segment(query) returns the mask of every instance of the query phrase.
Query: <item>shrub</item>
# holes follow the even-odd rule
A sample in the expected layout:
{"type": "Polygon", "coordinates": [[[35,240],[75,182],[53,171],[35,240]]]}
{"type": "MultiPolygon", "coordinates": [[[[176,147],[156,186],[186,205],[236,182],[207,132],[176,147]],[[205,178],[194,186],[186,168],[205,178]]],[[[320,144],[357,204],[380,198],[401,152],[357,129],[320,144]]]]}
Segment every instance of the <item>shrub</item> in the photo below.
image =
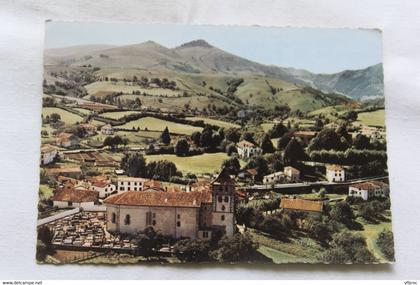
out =
{"type": "Polygon", "coordinates": [[[394,261],[395,259],[393,234],[392,231],[388,230],[383,230],[378,236],[376,242],[381,251],[389,260],[394,261]]]}

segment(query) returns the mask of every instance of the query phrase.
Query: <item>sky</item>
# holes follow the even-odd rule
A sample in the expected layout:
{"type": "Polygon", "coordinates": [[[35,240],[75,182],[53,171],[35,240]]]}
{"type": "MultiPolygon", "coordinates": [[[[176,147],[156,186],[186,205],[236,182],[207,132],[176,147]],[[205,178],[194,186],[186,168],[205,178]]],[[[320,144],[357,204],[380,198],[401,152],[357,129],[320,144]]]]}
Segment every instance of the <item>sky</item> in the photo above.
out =
{"type": "Polygon", "coordinates": [[[348,69],[361,69],[382,62],[382,36],[380,31],[367,29],[297,28],[286,27],[282,28],[273,27],[215,26],[160,24],[112,23],[68,22],[47,22],[45,41],[46,48],[54,48],[90,44],[101,44],[122,45],[139,43],[151,40],[169,48],[175,47],[187,42],[198,39],[204,39],[212,45],[231,53],[263,64],[302,69],[317,73],[333,73],[348,69]]]}

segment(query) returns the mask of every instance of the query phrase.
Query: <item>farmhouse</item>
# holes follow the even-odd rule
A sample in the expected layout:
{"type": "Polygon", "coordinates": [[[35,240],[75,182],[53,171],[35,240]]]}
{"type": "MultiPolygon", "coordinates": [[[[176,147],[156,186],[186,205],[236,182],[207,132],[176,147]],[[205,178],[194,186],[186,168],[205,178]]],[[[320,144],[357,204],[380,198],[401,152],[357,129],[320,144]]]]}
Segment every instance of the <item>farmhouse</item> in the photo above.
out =
{"type": "Polygon", "coordinates": [[[52,199],[54,207],[63,208],[73,208],[86,207],[93,206],[98,199],[98,192],[89,190],[75,189],[70,189],[64,188],[64,189],[56,191],[52,199]]]}
{"type": "Polygon", "coordinates": [[[110,177],[105,175],[100,175],[102,176],[95,176],[88,179],[88,181],[90,185],[89,189],[95,191],[99,192],[99,198],[105,198],[116,192],[116,185],[112,183],[110,177]]]}
{"type": "Polygon", "coordinates": [[[289,182],[299,182],[300,178],[300,171],[295,168],[290,166],[286,166],[285,168],[284,166],[284,171],[283,171],[286,178],[289,182]]]}
{"type": "Polygon", "coordinates": [[[285,180],[285,176],[283,172],[284,171],[280,171],[264,176],[263,179],[263,183],[266,184],[272,184],[279,183],[285,180]]]}
{"type": "Polygon", "coordinates": [[[389,196],[389,185],[383,182],[377,181],[370,181],[368,182],[364,182],[349,186],[349,193],[348,195],[352,197],[359,197],[363,199],[364,200],[368,200],[372,198],[373,197],[385,197],[389,196]]]}
{"type": "Polygon", "coordinates": [[[69,133],[61,133],[57,136],[56,140],[56,144],[60,146],[68,148],[69,147],[77,146],[79,143],[79,138],[73,134],[69,133]]]}
{"type": "Polygon", "coordinates": [[[322,214],[324,208],[324,204],[322,201],[318,201],[308,200],[296,198],[282,198],[280,204],[280,208],[285,212],[302,212],[310,214],[310,215],[319,216],[322,214]]]}
{"type": "Polygon", "coordinates": [[[133,234],[148,227],[152,227],[166,236],[177,238],[183,237],[209,239],[214,232],[220,232],[229,236],[233,234],[234,230],[234,214],[235,192],[235,183],[224,169],[215,180],[211,182],[209,191],[174,192],[142,191],[129,191],[107,197],[104,202],[107,209],[107,231],[114,232],[133,234]]]}
{"type": "Polygon", "coordinates": [[[238,143],[237,144],[237,149],[238,153],[241,158],[249,158],[255,155],[263,154],[262,153],[262,149],[254,144],[245,140],[243,140],[238,143]]]}
{"type": "Polygon", "coordinates": [[[45,165],[49,164],[54,161],[58,153],[57,149],[54,147],[50,145],[43,145],[41,148],[41,165],[45,165]]]}
{"type": "Polygon", "coordinates": [[[97,126],[96,126],[92,124],[87,123],[85,124],[79,124],[79,126],[86,130],[87,135],[91,136],[92,135],[96,135],[97,131],[97,126]]]}
{"type": "Polygon", "coordinates": [[[112,135],[114,134],[114,130],[112,126],[109,124],[105,125],[101,128],[101,133],[104,135],[112,135]]]}
{"type": "Polygon", "coordinates": [[[144,178],[130,177],[120,177],[118,178],[117,179],[117,191],[119,192],[132,191],[140,191],[144,189],[144,183],[149,180],[144,178]]]}
{"type": "Polygon", "coordinates": [[[343,167],[339,165],[327,165],[326,168],[326,177],[329,182],[341,182],[345,181],[345,171],[343,167]]]}

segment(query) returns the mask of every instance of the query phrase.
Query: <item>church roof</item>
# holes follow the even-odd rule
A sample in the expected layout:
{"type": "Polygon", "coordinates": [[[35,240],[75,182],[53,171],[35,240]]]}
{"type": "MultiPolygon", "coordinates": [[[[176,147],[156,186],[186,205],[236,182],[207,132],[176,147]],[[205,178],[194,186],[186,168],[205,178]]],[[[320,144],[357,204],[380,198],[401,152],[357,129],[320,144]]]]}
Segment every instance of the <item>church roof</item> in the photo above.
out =
{"type": "Polygon", "coordinates": [[[227,167],[223,168],[216,178],[210,183],[213,185],[235,185],[235,181],[231,178],[227,168],[225,168],[227,167]]]}

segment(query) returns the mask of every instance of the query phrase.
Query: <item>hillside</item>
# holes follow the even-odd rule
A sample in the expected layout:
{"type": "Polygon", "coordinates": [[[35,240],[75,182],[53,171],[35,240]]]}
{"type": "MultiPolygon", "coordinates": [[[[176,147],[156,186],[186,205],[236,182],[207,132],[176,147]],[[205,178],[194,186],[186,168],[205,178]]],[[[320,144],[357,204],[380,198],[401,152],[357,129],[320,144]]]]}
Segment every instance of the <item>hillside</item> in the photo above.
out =
{"type": "Polygon", "coordinates": [[[180,72],[190,74],[211,74],[237,77],[252,76],[262,76],[310,86],[331,93],[340,93],[357,100],[383,96],[383,86],[382,65],[380,64],[361,70],[348,70],[333,74],[316,74],[306,71],[261,64],[235,55],[215,47],[203,40],[196,40],[174,48],[167,48],[152,41],[131,45],[114,47],[97,45],[79,47],[46,50],[45,57],[45,65],[64,64],[75,66],[89,65],[104,68],[133,68],[150,71],[169,72],[180,72]]]}

